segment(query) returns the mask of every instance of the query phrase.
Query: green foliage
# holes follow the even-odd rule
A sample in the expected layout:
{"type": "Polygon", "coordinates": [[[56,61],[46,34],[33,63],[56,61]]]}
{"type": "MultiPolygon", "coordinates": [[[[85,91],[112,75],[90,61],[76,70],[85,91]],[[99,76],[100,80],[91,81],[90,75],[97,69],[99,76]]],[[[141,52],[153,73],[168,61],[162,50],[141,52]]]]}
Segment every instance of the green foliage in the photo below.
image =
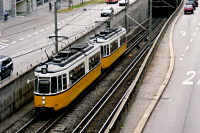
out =
{"type": "Polygon", "coordinates": [[[104,0],[90,0],[92,1],[87,1],[82,4],[71,6],[73,7],[69,8],[62,9],[57,12],[61,13],[66,12],[76,9],[77,9],[90,4],[98,4],[103,3],[106,1],[104,0]]]}

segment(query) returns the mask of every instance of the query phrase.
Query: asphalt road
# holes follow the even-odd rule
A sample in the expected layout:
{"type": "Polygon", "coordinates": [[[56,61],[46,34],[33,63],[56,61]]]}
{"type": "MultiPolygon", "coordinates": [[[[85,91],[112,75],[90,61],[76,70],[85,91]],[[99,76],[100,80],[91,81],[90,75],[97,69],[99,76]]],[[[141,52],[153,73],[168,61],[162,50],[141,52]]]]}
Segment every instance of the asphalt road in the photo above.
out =
{"type": "Polygon", "coordinates": [[[199,88],[200,82],[200,63],[199,59],[200,55],[200,46],[199,44],[200,40],[199,35],[200,37],[200,8],[198,7],[195,11],[193,15],[186,15],[182,14],[176,25],[173,35],[173,42],[175,57],[175,65],[173,73],[168,85],[158,104],[152,114],[143,132],[144,133],[198,133],[200,130],[200,125],[199,127],[200,119],[199,115],[200,109],[200,86],[199,88]]]}

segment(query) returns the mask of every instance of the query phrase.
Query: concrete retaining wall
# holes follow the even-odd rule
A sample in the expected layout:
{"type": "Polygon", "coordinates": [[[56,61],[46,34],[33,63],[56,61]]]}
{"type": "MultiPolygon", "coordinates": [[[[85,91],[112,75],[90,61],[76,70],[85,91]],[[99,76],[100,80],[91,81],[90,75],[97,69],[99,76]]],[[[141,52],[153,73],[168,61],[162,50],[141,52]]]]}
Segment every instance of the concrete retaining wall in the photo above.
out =
{"type": "MultiPolygon", "coordinates": [[[[19,77],[0,89],[0,122],[4,120],[8,117],[15,113],[18,109],[29,101],[33,99],[33,96],[34,82],[27,83],[28,78],[29,79],[34,79],[34,69],[36,68],[34,68],[19,76],[19,77]]],[[[126,12],[135,20],[133,22],[131,19],[127,17],[128,29],[129,30],[135,29],[138,25],[138,24],[134,22],[135,21],[139,23],[143,22],[144,21],[148,18],[148,0],[139,0],[141,1],[137,1],[133,4],[128,7],[126,12]]],[[[125,26],[125,15],[124,11],[121,11],[114,16],[108,19],[111,23],[111,27],[120,26],[126,27],[125,26]]],[[[96,27],[91,31],[75,41],[74,43],[85,42],[87,42],[90,36],[94,35],[94,33],[98,33],[101,29],[102,30],[106,28],[106,23],[103,22],[96,27]]]]}

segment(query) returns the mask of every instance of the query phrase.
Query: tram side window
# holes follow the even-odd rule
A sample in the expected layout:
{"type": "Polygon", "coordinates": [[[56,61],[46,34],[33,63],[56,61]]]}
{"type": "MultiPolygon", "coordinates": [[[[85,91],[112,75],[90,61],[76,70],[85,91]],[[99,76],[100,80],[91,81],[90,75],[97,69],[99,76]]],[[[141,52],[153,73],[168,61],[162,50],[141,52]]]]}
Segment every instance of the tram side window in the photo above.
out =
{"type": "Polygon", "coordinates": [[[126,41],[126,37],[124,36],[123,35],[120,39],[120,45],[123,45],[126,41]]]}
{"type": "Polygon", "coordinates": [[[70,87],[72,85],[77,81],[83,76],[85,75],[85,63],[84,62],[82,63],[69,72],[69,73],[70,78],[69,76],[70,87]]]}
{"type": "Polygon", "coordinates": [[[99,52],[97,53],[91,57],[89,59],[89,70],[91,70],[100,63],[100,53],[99,52]]]}
{"type": "Polygon", "coordinates": [[[64,74],[63,77],[63,90],[67,89],[67,81],[66,74],[64,74]]]}
{"type": "Polygon", "coordinates": [[[110,46],[111,48],[111,53],[113,53],[118,47],[118,40],[113,41],[110,45],[112,46],[110,46]]]}
{"type": "Polygon", "coordinates": [[[39,93],[49,94],[50,92],[50,81],[48,80],[39,80],[39,93]]]}
{"type": "Polygon", "coordinates": [[[57,91],[57,77],[51,77],[51,93],[56,93],[57,91]]]}
{"type": "Polygon", "coordinates": [[[38,77],[35,77],[35,86],[34,89],[35,87],[35,92],[38,92],[38,77]]]}
{"type": "Polygon", "coordinates": [[[106,45],[107,49],[106,47],[107,51],[106,49],[107,52],[107,55],[109,55],[109,45],[106,45]]]}
{"type": "Polygon", "coordinates": [[[109,55],[109,45],[103,45],[105,46],[101,46],[101,57],[105,57],[109,55]]]}
{"type": "Polygon", "coordinates": [[[58,76],[58,91],[62,91],[62,76],[60,76],[62,75],[58,76]]]}

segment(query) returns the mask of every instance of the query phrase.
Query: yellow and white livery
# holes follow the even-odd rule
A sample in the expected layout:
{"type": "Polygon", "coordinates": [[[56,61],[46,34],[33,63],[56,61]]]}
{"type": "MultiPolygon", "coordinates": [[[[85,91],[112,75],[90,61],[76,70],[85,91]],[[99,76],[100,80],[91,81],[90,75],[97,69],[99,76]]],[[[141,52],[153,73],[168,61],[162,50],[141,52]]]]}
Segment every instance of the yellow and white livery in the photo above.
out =
{"type": "Polygon", "coordinates": [[[99,45],[101,48],[101,63],[102,69],[108,68],[111,64],[115,61],[125,52],[127,48],[126,39],[126,29],[121,27],[117,27],[119,28],[109,28],[105,30],[100,32],[100,33],[95,35],[90,38],[90,43],[93,43],[95,45],[99,45]]]}

